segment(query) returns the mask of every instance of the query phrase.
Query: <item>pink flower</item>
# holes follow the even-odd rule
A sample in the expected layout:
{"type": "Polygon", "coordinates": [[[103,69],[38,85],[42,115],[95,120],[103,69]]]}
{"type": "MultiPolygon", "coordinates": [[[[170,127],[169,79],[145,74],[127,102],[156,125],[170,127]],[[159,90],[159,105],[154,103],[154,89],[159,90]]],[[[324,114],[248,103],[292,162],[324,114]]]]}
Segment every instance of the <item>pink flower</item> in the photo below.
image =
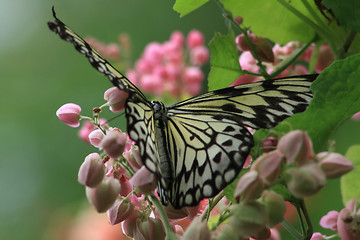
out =
{"type": "Polygon", "coordinates": [[[315,70],[318,72],[320,72],[328,66],[334,61],[334,56],[331,51],[330,46],[327,44],[321,44],[319,48],[319,55],[318,60],[315,66],[315,70]]]}
{"type": "Polygon", "coordinates": [[[193,48],[203,45],[204,45],[205,39],[204,41],[204,37],[202,33],[196,30],[191,30],[193,31],[190,31],[187,37],[186,42],[187,40],[187,45],[190,49],[193,48]]]}
{"type": "Polygon", "coordinates": [[[90,122],[91,121],[87,121],[89,120],[83,122],[82,126],[78,132],[78,136],[86,143],[89,143],[89,135],[92,131],[96,129],[95,125],[90,122]]]}
{"type": "Polygon", "coordinates": [[[119,223],[123,221],[129,217],[133,211],[134,209],[134,205],[127,199],[124,200],[116,201],[112,207],[107,211],[111,225],[114,225],[119,223]]]}
{"type": "Polygon", "coordinates": [[[89,201],[95,208],[98,212],[104,212],[108,210],[114,203],[120,191],[120,184],[118,180],[114,178],[109,177],[104,179],[101,183],[94,188],[86,187],[86,194],[89,201]]]}
{"type": "Polygon", "coordinates": [[[312,143],[307,133],[303,131],[297,130],[288,133],[281,138],[279,142],[277,147],[279,151],[285,155],[286,162],[289,164],[294,162],[298,166],[302,165],[308,162],[314,155],[312,147],[312,143]]]}
{"type": "Polygon", "coordinates": [[[351,119],[359,121],[360,119],[360,112],[358,112],[354,114],[351,118],[351,119]]]}
{"type": "Polygon", "coordinates": [[[175,31],[171,34],[170,39],[170,41],[173,45],[174,46],[179,49],[180,48],[182,48],[184,44],[184,35],[179,31],[175,31]]]}
{"type": "Polygon", "coordinates": [[[145,193],[152,193],[157,185],[157,180],[156,176],[152,173],[144,166],[142,166],[132,177],[129,181],[130,181],[130,184],[137,188],[142,192],[145,193]]]}
{"type": "Polygon", "coordinates": [[[208,62],[209,58],[209,50],[204,46],[199,46],[190,50],[190,54],[191,62],[196,66],[201,66],[208,62]]]}
{"type": "Polygon", "coordinates": [[[342,240],[356,240],[360,239],[360,227],[358,223],[360,218],[360,214],[359,213],[355,213],[347,208],[343,208],[340,212],[338,216],[337,223],[338,234],[342,240]]]}
{"type": "Polygon", "coordinates": [[[87,156],[79,169],[78,178],[79,183],[80,183],[88,187],[96,187],[102,180],[105,175],[105,167],[98,153],[92,153],[87,156]]]}
{"type": "Polygon", "coordinates": [[[326,238],[327,237],[318,232],[316,232],[314,233],[313,234],[310,240],[325,240],[326,238]]]}
{"type": "Polygon", "coordinates": [[[113,87],[104,92],[104,99],[109,102],[108,103],[112,112],[118,112],[124,109],[125,102],[127,99],[128,95],[129,94],[124,91],[121,91],[120,89],[116,87],[113,87]]]}
{"type": "Polygon", "coordinates": [[[244,202],[248,202],[256,199],[259,198],[265,186],[263,182],[260,178],[258,172],[254,171],[249,171],[241,176],[238,181],[234,192],[234,196],[238,202],[240,201],[244,202]]]}
{"type": "Polygon", "coordinates": [[[320,225],[324,228],[325,228],[333,230],[337,230],[337,221],[339,213],[336,211],[330,211],[320,219],[320,225]]]}
{"type": "Polygon", "coordinates": [[[190,84],[193,83],[201,83],[204,77],[204,75],[201,70],[197,67],[187,67],[184,72],[183,78],[182,78],[184,83],[190,84]]]}
{"type": "Polygon", "coordinates": [[[125,148],[127,135],[119,130],[120,129],[113,129],[107,132],[107,133],[101,141],[99,145],[99,147],[105,151],[108,155],[110,157],[115,159],[121,156],[125,148]]]}
{"type": "Polygon", "coordinates": [[[80,121],[81,115],[80,117],[81,108],[80,106],[72,103],[67,103],[69,104],[65,104],[58,109],[56,113],[56,114],[61,121],[68,125],[72,127],[78,127],[80,124],[79,119],[80,121]]]}
{"type": "Polygon", "coordinates": [[[322,152],[318,154],[317,155],[317,156],[320,160],[319,164],[325,173],[327,178],[329,179],[341,177],[343,175],[349,172],[354,169],[354,167],[353,163],[341,155],[337,153],[334,153],[322,152]]]}
{"type": "Polygon", "coordinates": [[[105,136],[103,132],[101,131],[103,130],[97,129],[93,131],[88,135],[88,138],[90,142],[93,146],[97,147],[99,146],[101,141],[104,137],[105,136]]]}

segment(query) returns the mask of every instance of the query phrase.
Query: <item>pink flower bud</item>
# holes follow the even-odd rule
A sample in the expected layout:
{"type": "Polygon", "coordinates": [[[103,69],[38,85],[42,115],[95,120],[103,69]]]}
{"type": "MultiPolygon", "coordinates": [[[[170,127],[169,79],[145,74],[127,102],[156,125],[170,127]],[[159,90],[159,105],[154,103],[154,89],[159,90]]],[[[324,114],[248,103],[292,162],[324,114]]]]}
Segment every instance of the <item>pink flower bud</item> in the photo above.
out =
{"type": "Polygon", "coordinates": [[[229,219],[229,223],[236,232],[242,237],[248,237],[256,235],[264,229],[268,218],[265,206],[257,201],[252,201],[252,202],[236,204],[231,209],[232,214],[229,219]]]}
{"type": "Polygon", "coordinates": [[[278,138],[275,136],[270,136],[266,138],[262,144],[262,149],[264,153],[265,153],[275,150],[276,147],[278,143],[278,138]]]}
{"type": "Polygon", "coordinates": [[[196,240],[211,239],[211,234],[206,221],[201,221],[201,217],[197,217],[193,219],[190,225],[186,230],[182,238],[180,239],[185,240],[196,240]]]}
{"type": "Polygon", "coordinates": [[[327,239],[326,236],[325,236],[318,232],[314,232],[316,233],[313,233],[311,238],[309,239],[312,240],[326,240],[327,239]]]}
{"type": "Polygon", "coordinates": [[[254,49],[260,60],[267,62],[274,62],[274,55],[271,44],[270,43],[267,39],[259,37],[258,37],[254,43],[254,49]]]}
{"type": "Polygon", "coordinates": [[[285,202],[282,196],[270,190],[265,190],[262,194],[261,201],[264,205],[266,209],[268,216],[268,223],[265,225],[269,228],[273,227],[279,223],[284,219],[285,210],[286,210],[285,202]]]}
{"type": "Polygon", "coordinates": [[[137,146],[133,146],[135,147],[132,147],[129,153],[129,157],[127,159],[133,168],[137,169],[136,170],[141,168],[142,164],[143,165],[140,154],[139,149],[137,146]]]}
{"type": "Polygon", "coordinates": [[[291,180],[287,184],[289,191],[296,197],[301,198],[308,197],[315,194],[325,185],[326,181],[326,177],[324,173],[318,165],[313,162],[309,163],[301,166],[301,167],[289,169],[286,171],[291,175],[291,180]]]}
{"type": "Polygon", "coordinates": [[[302,165],[308,162],[312,158],[314,154],[312,148],[312,143],[310,139],[305,131],[296,130],[288,133],[281,138],[279,142],[277,147],[279,151],[285,155],[286,162],[289,164],[294,162],[298,166],[302,165]]]}
{"type": "Polygon", "coordinates": [[[191,49],[199,46],[204,45],[205,39],[204,41],[204,37],[202,33],[196,30],[191,30],[193,31],[190,31],[186,39],[188,48],[191,49]]]}
{"type": "Polygon", "coordinates": [[[130,181],[130,184],[137,188],[143,193],[149,193],[153,192],[157,185],[157,180],[156,176],[152,173],[144,166],[142,166],[132,177],[129,181],[130,181]]]}
{"type": "Polygon", "coordinates": [[[89,201],[95,208],[98,212],[104,212],[110,208],[114,203],[120,191],[120,184],[118,180],[110,177],[104,179],[101,183],[94,188],[92,188],[86,187],[86,194],[89,201]]]}
{"type": "Polygon", "coordinates": [[[352,213],[349,209],[345,208],[340,211],[337,221],[337,226],[339,237],[343,240],[356,240],[360,239],[360,228],[359,224],[360,220],[360,214],[352,213]]]}
{"type": "Polygon", "coordinates": [[[105,50],[105,54],[104,55],[109,58],[115,60],[119,60],[120,58],[120,50],[118,45],[114,43],[112,43],[107,46],[106,46],[105,50]]]}
{"type": "Polygon", "coordinates": [[[182,79],[184,82],[185,83],[189,84],[194,83],[201,83],[204,78],[204,75],[201,70],[197,67],[187,67],[184,71],[184,73],[182,79]]]}
{"type": "Polygon", "coordinates": [[[259,198],[261,194],[264,189],[264,185],[263,181],[259,178],[259,176],[258,172],[254,171],[249,171],[241,176],[238,181],[234,192],[234,196],[239,203],[239,201],[246,202],[259,198]]]}
{"type": "Polygon", "coordinates": [[[337,153],[334,153],[322,152],[318,154],[317,155],[317,156],[320,160],[319,164],[322,169],[325,173],[326,177],[329,179],[341,177],[343,175],[353,170],[354,166],[351,161],[350,161],[341,155],[337,153]]]}
{"type": "Polygon", "coordinates": [[[360,112],[358,112],[354,114],[351,118],[352,119],[358,121],[360,120],[360,112]]]}
{"type": "Polygon", "coordinates": [[[114,225],[119,223],[123,221],[129,217],[133,211],[134,210],[134,206],[129,200],[125,199],[126,200],[116,201],[115,204],[107,211],[108,215],[111,225],[114,225]]]}
{"type": "Polygon", "coordinates": [[[209,59],[209,50],[204,46],[199,46],[190,50],[190,57],[191,63],[195,65],[196,66],[201,66],[205,64],[209,59]]]}
{"type": "Polygon", "coordinates": [[[95,125],[93,124],[89,121],[84,121],[82,125],[82,126],[78,132],[78,134],[79,138],[83,140],[85,143],[89,143],[89,135],[92,131],[96,129],[95,125]]]}
{"type": "Polygon", "coordinates": [[[284,157],[280,152],[276,150],[260,156],[254,163],[251,167],[251,170],[256,171],[258,172],[260,179],[262,179],[265,184],[269,185],[273,183],[278,177],[281,171],[281,169],[284,157]]]}
{"type": "Polygon", "coordinates": [[[88,138],[90,142],[93,146],[97,147],[99,146],[101,141],[104,137],[105,136],[103,132],[101,131],[103,130],[97,129],[93,131],[88,135],[88,138]]]}
{"type": "Polygon", "coordinates": [[[105,174],[105,167],[98,153],[92,153],[87,156],[79,169],[78,178],[79,183],[88,187],[94,187],[98,185],[102,180],[105,174]]]}
{"type": "Polygon", "coordinates": [[[319,46],[319,56],[317,62],[315,66],[315,70],[318,72],[320,72],[323,70],[333,62],[335,58],[331,51],[330,46],[327,44],[323,44],[319,46]]]}
{"type": "Polygon", "coordinates": [[[122,154],[124,150],[126,143],[127,135],[119,130],[120,129],[113,129],[107,132],[107,133],[101,141],[99,145],[99,147],[105,151],[109,157],[116,159],[117,158],[121,157],[122,154]]]}
{"type": "Polygon", "coordinates": [[[329,211],[327,214],[320,219],[320,225],[324,228],[330,229],[333,230],[337,230],[337,221],[339,213],[336,211],[329,211]]]}
{"type": "Polygon", "coordinates": [[[65,104],[58,109],[56,113],[57,117],[63,122],[67,125],[76,128],[74,127],[78,127],[80,125],[79,121],[81,117],[80,118],[81,107],[78,105],[71,103],[67,103],[69,104],[65,104]]]}
{"type": "Polygon", "coordinates": [[[241,25],[243,21],[243,18],[240,16],[236,16],[235,18],[234,16],[234,21],[239,25],[241,25]]]}
{"type": "Polygon", "coordinates": [[[170,42],[176,47],[174,48],[182,48],[184,44],[184,35],[179,31],[175,31],[171,34],[170,38],[170,42]]]}
{"type": "Polygon", "coordinates": [[[120,89],[116,87],[112,87],[105,91],[104,95],[104,99],[109,102],[108,103],[112,112],[118,112],[124,109],[124,106],[126,101],[128,97],[128,93],[124,92],[126,91],[121,91],[120,89]]]}
{"type": "Polygon", "coordinates": [[[138,210],[133,210],[130,215],[122,222],[122,226],[124,234],[129,237],[132,238],[133,238],[135,229],[136,229],[136,223],[138,219],[139,215],[140,215],[138,210]]]}
{"type": "MultiPolygon", "coordinates": [[[[237,48],[241,51],[250,51],[250,46],[246,39],[244,34],[240,34],[235,38],[235,42],[237,46],[237,48]]],[[[255,34],[251,33],[248,30],[248,35],[251,41],[254,42],[256,38],[255,34]]]]}
{"type": "Polygon", "coordinates": [[[148,217],[147,221],[142,221],[138,218],[136,222],[136,227],[134,233],[134,239],[149,240],[164,240],[165,238],[165,233],[162,224],[161,220],[158,218],[152,218],[148,217]]]}

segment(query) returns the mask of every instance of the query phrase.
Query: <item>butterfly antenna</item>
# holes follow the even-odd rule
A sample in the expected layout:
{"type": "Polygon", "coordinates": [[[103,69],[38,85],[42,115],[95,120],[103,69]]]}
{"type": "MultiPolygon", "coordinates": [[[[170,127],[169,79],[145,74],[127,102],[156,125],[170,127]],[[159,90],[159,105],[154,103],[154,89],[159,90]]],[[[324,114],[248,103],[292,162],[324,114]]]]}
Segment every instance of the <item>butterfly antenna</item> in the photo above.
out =
{"type": "Polygon", "coordinates": [[[120,114],[113,117],[107,120],[105,124],[106,124],[124,115],[125,112],[123,110],[120,114]]]}

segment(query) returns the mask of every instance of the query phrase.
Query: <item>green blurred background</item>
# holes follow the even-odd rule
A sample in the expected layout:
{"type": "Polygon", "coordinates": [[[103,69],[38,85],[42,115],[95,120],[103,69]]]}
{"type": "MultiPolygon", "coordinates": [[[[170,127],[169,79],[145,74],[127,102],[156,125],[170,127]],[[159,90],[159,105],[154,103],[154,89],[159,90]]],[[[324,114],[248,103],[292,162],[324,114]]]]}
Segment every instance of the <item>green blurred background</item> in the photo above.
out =
{"type": "MultiPolygon", "coordinates": [[[[55,112],[64,103],[73,102],[82,106],[84,115],[90,115],[92,107],[101,105],[103,101],[103,93],[110,85],[106,78],[97,73],[81,55],[69,44],[61,40],[49,30],[46,23],[52,19],[51,6],[55,6],[58,17],[82,36],[91,35],[104,42],[115,42],[119,33],[124,32],[130,35],[133,46],[135,60],[139,57],[147,43],[154,41],[164,42],[175,29],[187,33],[192,29],[198,29],[204,33],[207,43],[216,31],[225,33],[226,29],[220,11],[213,3],[210,3],[182,19],[172,8],[174,1],[118,0],[61,0],[56,1],[36,0],[0,0],[0,41],[1,111],[0,126],[1,138],[0,151],[1,155],[0,166],[0,239],[48,239],[49,235],[43,234],[56,225],[57,217],[63,213],[67,215],[76,214],[76,209],[86,201],[83,187],[77,183],[77,171],[85,156],[95,150],[90,146],[85,145],[76,135],[78,130],[66,126],[57,119],[55,112]]],[[[317,226],[321,216],[333,208],[340,209],[342,205],[337,181],[330,181],[326,188],[317,196],[309,199],[311,216],[314,221],[315,230],[322,230],[317,226]]],[[[351,143],[360,143],[360,136],[353,133],[355,128],[359,132],[360,127],[358,122],[348,121],[336,135],[337,151],[343,154],[351,143]]]]}

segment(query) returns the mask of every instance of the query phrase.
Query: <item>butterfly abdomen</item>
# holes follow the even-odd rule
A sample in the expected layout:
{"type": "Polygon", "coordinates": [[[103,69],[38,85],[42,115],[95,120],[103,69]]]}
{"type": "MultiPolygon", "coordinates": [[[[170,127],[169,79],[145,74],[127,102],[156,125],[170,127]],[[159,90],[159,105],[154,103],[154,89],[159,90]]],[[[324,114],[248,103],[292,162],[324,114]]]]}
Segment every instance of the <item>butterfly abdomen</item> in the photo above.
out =
{"type": "Polygon", "coordinates": [[[151,103],[153,111],[154,121],[154,126],[155,142],[157,150],[158,156],[158,167],[161,177],[161,186],[167,190],[169,189],[172,184],[174,180],[172,159],[167,145],[168,141],[166,138],[167,137],[165,133],[167,126],[165,106],[161,102],[157,101],[152,101],[151,103]]]}

